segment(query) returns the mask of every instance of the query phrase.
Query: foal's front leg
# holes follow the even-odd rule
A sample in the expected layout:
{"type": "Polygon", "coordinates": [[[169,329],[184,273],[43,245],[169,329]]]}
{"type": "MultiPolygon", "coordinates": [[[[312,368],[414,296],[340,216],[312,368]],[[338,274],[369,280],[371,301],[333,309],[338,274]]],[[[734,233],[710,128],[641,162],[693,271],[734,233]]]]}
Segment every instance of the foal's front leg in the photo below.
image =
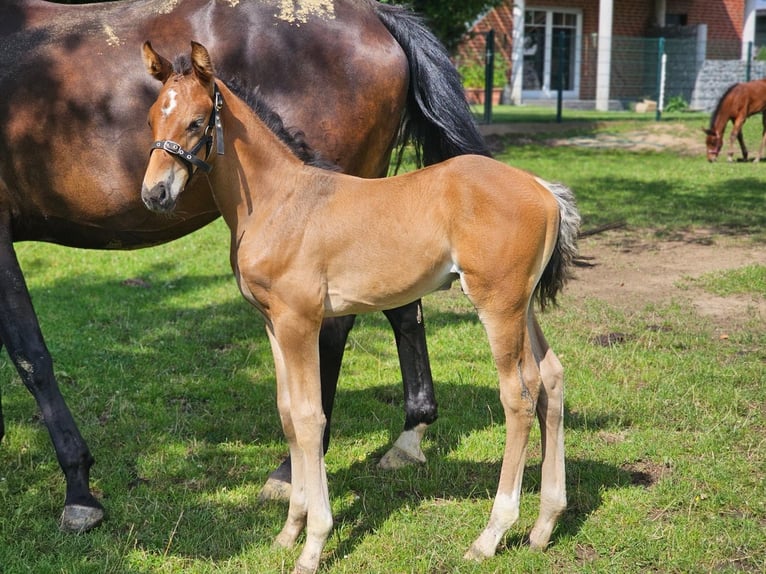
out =
{"type": "Polygon", "coordinates": [[[296,573],[315,572],[318,567],[321,553],[332,526],[332,520],[322,444],[325,419],[322,409],[319,368],[318,337],[321,319],[313,320],[289,310],[273,314],[269,334],[277,372],[278,404],[283,426],[290,448],[293,481],[287,521],[274,543],[288,547],[293,546],[304,525],[306,526],[306,542],[295,568],[296,573]]]}
{"type": "Polygon", "coordinates": [[[728,162],[734,162],[734,143],[735,137],[738,142],[741,150],[742,156],[745,161],[748,159],[748,152],[745,143],[742,131],[744,119],[742,121],[736,120],[734,123],[732,131],[729,140],[729,145],[728,162]]]}

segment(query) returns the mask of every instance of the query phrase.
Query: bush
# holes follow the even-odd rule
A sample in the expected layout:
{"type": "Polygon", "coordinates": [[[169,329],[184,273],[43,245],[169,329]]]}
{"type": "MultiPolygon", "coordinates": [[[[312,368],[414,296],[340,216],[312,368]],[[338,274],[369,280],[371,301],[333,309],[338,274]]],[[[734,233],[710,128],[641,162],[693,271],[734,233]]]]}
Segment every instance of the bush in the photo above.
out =
{"type": "Polygon", "coordinates": [[[688,104],[681,95],[677,95],[670,98],[664,108],[664,111],[669,112],[680,112],[688,110],[688,104]]]}
{"type": "MultiPolygon", "coordinates": [[[[481,88],[485,87],[485,63],[475,63],[458,65],[457,69],[462,79],[464,88],[481,88]]],[[[494,59],[493,82],[493,87],[498,88],[505,86],[507,82],[507,66],[503,58],[496,54],[494,59]]]]}

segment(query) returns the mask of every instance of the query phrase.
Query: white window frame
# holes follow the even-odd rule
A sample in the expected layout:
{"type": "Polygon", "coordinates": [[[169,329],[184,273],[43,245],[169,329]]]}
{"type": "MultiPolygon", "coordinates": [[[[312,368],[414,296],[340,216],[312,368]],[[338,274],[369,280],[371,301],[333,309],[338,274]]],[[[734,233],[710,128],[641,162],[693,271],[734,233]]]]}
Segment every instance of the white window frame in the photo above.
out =
{"type": "Polygon", "coordinates": [[[562,96],[567,99],[579,99],[582,56],[582,27],[583,19],[582,10],[569,8],[545,6],[540,7],[534,6],[525,6],[523,18],[526,24],[526,11],[546,12],[545,45],[546,52],[544,56],[543,87],[538,90],[522,90],[523,99],[549,99],[557,96],[557,90],[551,90],[551,80],[552,58],[557,56],[552,54],[553,46],[553,13],[559,13],[574,14],[576,17],[573,89],[563,91],[562,96]]]}

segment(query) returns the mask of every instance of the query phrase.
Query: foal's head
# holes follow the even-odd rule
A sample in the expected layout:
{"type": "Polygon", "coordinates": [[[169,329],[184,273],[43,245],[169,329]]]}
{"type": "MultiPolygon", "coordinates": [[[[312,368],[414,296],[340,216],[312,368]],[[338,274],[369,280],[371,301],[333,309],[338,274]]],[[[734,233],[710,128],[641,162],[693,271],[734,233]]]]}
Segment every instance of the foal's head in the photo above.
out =
{"type": "Polygon", "coordinates": [[[712,162],[716,160],[722,147],[723,139],[719,133],[713,129],[702,128],[704,133],[706,134],[706,143],[707,157],[708,161],[712,162]]]}
{"type": "Polygon", "coordinates": [[[184,70],[174,69],[172,64],[154,50],[149,42],[144,42],[142,49],[142,57],[148,73],[163,84],[159,96],[149,111],[148,120],[155,141],[152,148],[142,187],[142,199],[149,209],[160,212],[172,211],[180,194],[195,171],[201,169],[207,172],[212,168],[205,162],[210,151],[217,114],[214,72],[210,57],[206,49],[200,44],[192,41],[191,68],[184,70]]]}

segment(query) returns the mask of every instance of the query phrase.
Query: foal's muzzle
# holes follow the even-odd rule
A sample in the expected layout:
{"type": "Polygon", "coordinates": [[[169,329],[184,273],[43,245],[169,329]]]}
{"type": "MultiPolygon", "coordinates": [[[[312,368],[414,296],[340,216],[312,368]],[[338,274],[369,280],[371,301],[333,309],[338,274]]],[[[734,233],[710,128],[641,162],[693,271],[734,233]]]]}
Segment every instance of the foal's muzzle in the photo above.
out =
{"type": "Polygon", "coordinates": [[[161,181],[155,184],[153,187],[149,188],[144,184],[141,194],[142,200],[147,208],[151,211],[165,213],[173,210],[177,199],[173,196],[171,188],[173,178],[171,177],[170,181],[161,181]]]}

